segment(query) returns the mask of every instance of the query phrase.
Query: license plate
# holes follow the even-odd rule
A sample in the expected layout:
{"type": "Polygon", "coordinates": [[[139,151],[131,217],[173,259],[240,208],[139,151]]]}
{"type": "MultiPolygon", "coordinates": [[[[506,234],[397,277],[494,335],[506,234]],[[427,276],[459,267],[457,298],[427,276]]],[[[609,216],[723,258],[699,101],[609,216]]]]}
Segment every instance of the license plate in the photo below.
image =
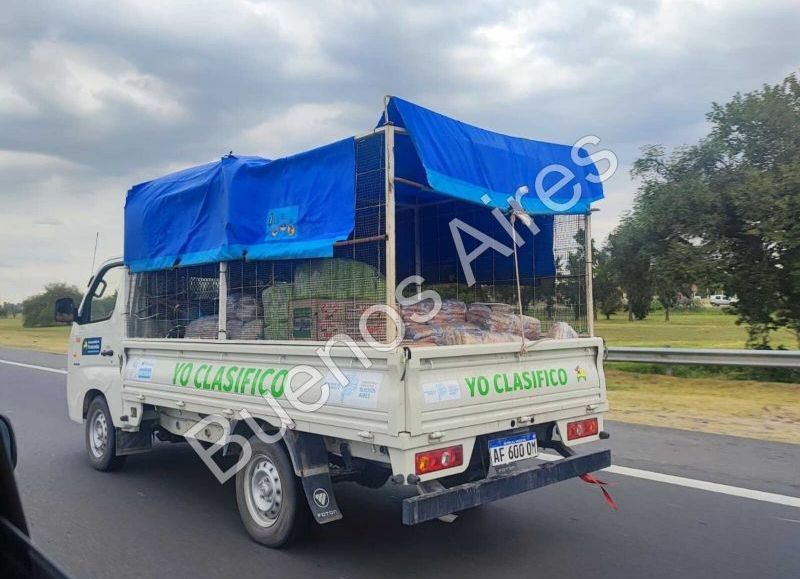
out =
{"type": "Polygon", "coordinates": [[[537,439],[535,432],[531,432],[508,437],[489,440],[488,447],[491,465],[495,466],[507,464],[522,460],[536,457],[538,453],[537,439]]]}

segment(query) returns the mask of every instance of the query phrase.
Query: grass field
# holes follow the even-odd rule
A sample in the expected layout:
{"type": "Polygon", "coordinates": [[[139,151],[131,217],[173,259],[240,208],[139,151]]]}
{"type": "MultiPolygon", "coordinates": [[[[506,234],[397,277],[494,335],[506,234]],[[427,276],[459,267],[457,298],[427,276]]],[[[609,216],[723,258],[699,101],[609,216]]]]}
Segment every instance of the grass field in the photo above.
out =
{"type": "MultiPolygon", "coordinates": [[[[629,322],[624,314],[618,314],[610,320],[600,319],[595,323],[595,334],[604,338],[609,345],[661,347],[744,348],[747,337],[744,327],[735,325],[735,317],[720,310],[706,310],[700,312],[674,313],[670,322],[663,322],[663,312],[654,312],[646,320],[629,322]]],[[[0,319],[0,346],[6,346],[37,349],[52,352],[66,352],[69,329],[65,326],[49,328],[23,328],[21,317],[14,319],[0,319]]],[[[792,349],[798,347],[795,337],[786,330],[774,333],[772,343],[773,347],[783,346],[792,349]]]]}
{"type": "Polygon", "coordinates": [[[14,319],[6,319],[0,318],[0,347],[4,346],[38,350],[55,353],[66,353],[68,344],[69,326],[42,328],[23,328],[21,315],[14,319]]]}
{"type": "MultiPolygon", "coordinates": [[[[595,324],[595,334],[606,339],[608,345],[655,347],[669,346],[691,348],[744,348],[747,337],[746,328],[735,324],[736,317],[718,309],[710,309],[697,312],[688,312],[672,313],[670,322],[665,322],[663,312],[653,312],[644,320],[630,322],[624,312],[613,316],[611,320],[599,319],[595,324]]],[[[790,332],[782,330],[772,335],[772,348],[783,346],[790,349],[796,349],[798,345],[796,340],[790,332]]]]}
{"type": "Polygon", "coordinates": [[[794,384],[708,378],[684,378],[651,374],[632,373],[609,368],[606,372],[610,408],[608,419],[654,426],[661,426],[781,442],[800,443],[800,385],[794,384]]]}

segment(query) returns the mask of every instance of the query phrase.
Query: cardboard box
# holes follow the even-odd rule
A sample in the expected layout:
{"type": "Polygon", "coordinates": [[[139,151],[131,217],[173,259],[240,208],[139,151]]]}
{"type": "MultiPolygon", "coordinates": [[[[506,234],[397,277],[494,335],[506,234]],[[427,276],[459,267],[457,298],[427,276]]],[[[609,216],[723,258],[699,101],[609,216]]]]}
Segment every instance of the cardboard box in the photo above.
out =
{"type": "MultiPolygon", "coordinates": [[[[289,309],[289,318],[291,335],[292,339],[324,341],[338,334],[344,334],[349,336],[357,342],[364,341],[359,328],[359,321],[365,310],[375,304],[371,302],[360,300],[345,300],[304,299],[291,301],[289,309]]],[[[383,315],[375,314],[369,318],[367,325],[368,330],[376,340],[383,340],[385,336],[385,327],[383,315]]]]}

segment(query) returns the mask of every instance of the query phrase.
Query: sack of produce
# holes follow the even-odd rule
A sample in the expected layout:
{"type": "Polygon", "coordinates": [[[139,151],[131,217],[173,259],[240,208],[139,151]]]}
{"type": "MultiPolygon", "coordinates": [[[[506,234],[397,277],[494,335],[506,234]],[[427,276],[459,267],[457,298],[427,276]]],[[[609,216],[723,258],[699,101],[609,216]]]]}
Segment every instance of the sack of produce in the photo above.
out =
{"type": "Polygon", "coordinates": [[[289,323],[287,319],[282,321],[265,321],[263,328],[263,339],[268,340],[286,340],[290,339],[289,332],[289,323]]]}
{"type": "Polygon", "coordinates": [[[441,323],[462,324],[466,322],[467,306],[464,302],[456,300],[448,300],[443,300],[441,308],[434,318],[437,323],[441,323]]]}
{"type": "Polygon", "coordinates": [[[565,322],[555,322],[547,333],[546,337],[553,339],[574,339],[579,337],[579,335],[570,325],[565,322]]]}
{"type": "Polygon", "coordinates": [[[541,322],[539,319],[526,315],[522,316],[525,338],[528,340],[537,340],[541,338],[541,322]]]}
{"type": "Polygon", "coordinates": [[[293,299],[347,299],[368,300],[380,303],[385,302],[386,290],[385,279],[377,269],[366,263],[350,259],[340,258],[313,259],[300,264],[295,268],[293,299]]]}
{"type": "Polygon", "coordinates": [[[190,322],[186,327],[185,334],[185,338],[190,339],[217,339],[218,335],[218,329],[219,323],[217,315],[210,315],[201,317],[190,322]]]}
{"type": "Polygon", "coordinates": [[[263,320],[255,319],[245,322],[238,319],[227,320],[227,339],[234,340],[256,340],[261,338],[264,328],[263,320]]]}
{"type": "Polygon", "coordinates": [[[442,327],[435,324],[422,324],[411,322],[409,323],[405,323],[405,330],[404,339],[416,342],[424,340],[435,343],[442,337],[442,327]]]}
{"type": "Polygon", "coordinates": [[[404,322],[409,323],[426,323],[417,321],[424,316],[426,317],[432,311],[434,304],[434,300],[426,299],[409,305],[401,305],[400,310],[401,316],[404,322]]]}
{"type": "Polygon", "coordinates": [[[264,331],[263,335],[264,339],[273,340],[284,340],[289,339],[289,306],[293,293],[292,283],[274,283],[272,286],[265,288],[262,294],[262,306],[264,317],[264,331]]]}
{"type": "Polygon", "coordinates": [[[258,315],[259,306],[256,297],[248,294],[238,293],[232,293],[228,295],[227,306],[227,320],[238,319],[245,322],[256,319],[258,315]]]}
{"type": "Polygon", "coordinates": [[[487,333],[484,339],[484,343],[498,343],[521,342],[521,337],[519,334],[499,333],[487,333]]]}
{"type": "Polygon", "coordinates": [[[525,315],[521,316],[513,311],[513,307],[506,304],[497,304],[477,303],[469,305],[466,320],[480,327],[490,334],[514,334],[521,335],[524,327],[525,338],[529,340],[539,340],[541,333],[541,323],[538,319],[525,315]]]}
{"type": "Polygon", "coordinates": [[[441,345],[447,345],[479,344],[484,342],[486,332],[476,325],[468,323],[458,325],[445,327],[442,334],[441,345]]]}

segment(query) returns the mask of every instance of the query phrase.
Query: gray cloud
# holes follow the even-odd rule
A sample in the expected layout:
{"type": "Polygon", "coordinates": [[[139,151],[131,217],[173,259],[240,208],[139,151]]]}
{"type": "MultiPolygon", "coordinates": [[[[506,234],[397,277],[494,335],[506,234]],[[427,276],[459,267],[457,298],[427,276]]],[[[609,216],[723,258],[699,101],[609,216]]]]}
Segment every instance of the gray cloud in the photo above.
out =
{"type": "Polygon", "coordinates": [[[384,93],[396,94],[489,129],[545,140],[569,143],[586,134],[595,134],[620,157],[620,170],[606,185],[606,197],[596,218],[595,233],[604,237],[630,203],[636,187],[626,174],[643,143],[663,143],[672,146],[696,140],[706,129],[704,115],[711,103],[780,79],[794,70],[800,42],[793,28],[800,13],[794,1],[775,2],[768,8],[744,2],[494,2],[266,2],[239,0],[184,3],[121,0],[113,3],[62,1],[45,4],[11,0],[0,16],[0,299],[21,299],[55,278],[82,284],[89,272],[95,232],[100,232],[100,256],[121,254],[124,195],[133,184],[175,169],[213,159],[229,151],[275,157],[371,128],[377,118],[384,93]]]}

